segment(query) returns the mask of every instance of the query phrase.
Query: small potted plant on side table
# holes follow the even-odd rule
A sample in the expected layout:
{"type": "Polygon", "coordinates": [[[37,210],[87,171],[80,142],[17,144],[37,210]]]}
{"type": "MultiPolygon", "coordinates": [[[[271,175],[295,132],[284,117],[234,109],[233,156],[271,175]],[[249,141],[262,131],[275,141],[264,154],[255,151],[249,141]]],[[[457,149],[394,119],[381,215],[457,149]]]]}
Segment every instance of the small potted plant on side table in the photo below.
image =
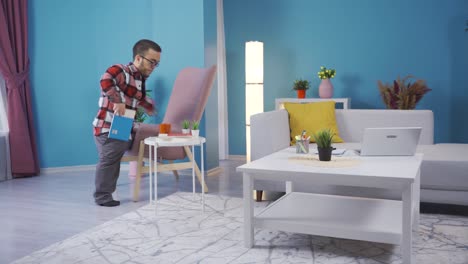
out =
{"type": "Polygon", "coordinates": [[[182,125],[182,133],[185,134],[190,134],[190,121],[188,120],[183,120],[182,125]]]}
{"type": "Polygon", "coordinates": [[[318,151],[319,159],[321,161],[330,161],[331,159],[332,152],[334,148],[331,146],[332,140],[335,134],[329,129],[321,129],[323,130],[319,130],[316,134],[312,134],[316,142],[318,151]]]}
{"type": "Polygon", "coordinates": [[[197,137],[199,136],[199,121],[195,120],[193,120],[192,123],[192,127],[191,132],[192,136],[197,137]]]}
{"type": "Polygon", "coordinates": [[[301,79],[297,79],[296,81],[295,79],[293,86],[293,90],[296,90],[297,92],[297,98],[305,98],[307,88],[308,90],[310,86],[310,82],[306,80],[301,79]]]}

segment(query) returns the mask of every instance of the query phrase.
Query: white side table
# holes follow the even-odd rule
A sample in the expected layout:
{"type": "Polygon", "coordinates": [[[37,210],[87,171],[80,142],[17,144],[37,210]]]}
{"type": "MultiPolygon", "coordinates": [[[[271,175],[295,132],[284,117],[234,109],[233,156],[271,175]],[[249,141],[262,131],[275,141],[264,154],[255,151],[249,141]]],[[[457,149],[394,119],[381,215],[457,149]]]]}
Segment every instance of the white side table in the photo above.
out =
{"type": "Polygon", "coordinates": [[[201,164],[201,175],[202,180],[201,184],[202,188],[201,197],[202,209],[204,212],[205,202],[205,198],[204,196],[205,190],[204,164],[203,145],[207,140],[203,137],[181,136],[167,136],[165,137],[149,137],[144,140],[144,144],[149,145],[149,164],[150,186],[150,203],[156,204],[157,198],[157,176],[158,172],[157,151],[158,147],[186,147],[191,146],[193,155],[192,162],[192,169],[193,191],[194,196],[195,194],[195,157],[194,146],[200,146],[201,164]],[[154,181],[154,188],[153,185],[153,179],[154,181]],[[152,154],[154,149],[154,155],[152,154]]]}
{"type": "Polygon", "coordinates": [[[334,102],[343,104],[343,109],[349,109],[351,108],[350,103],[351,105],[351,98],[326,98],[328,99],[322,98],[306,98],[302,99],[294,98],[277,98],[275,101],[275,108],[276,110],[285,108],[284,107],[284,103],[288,102],[291,103],[308,103],[317,102],[334,101],[334,102]]]}

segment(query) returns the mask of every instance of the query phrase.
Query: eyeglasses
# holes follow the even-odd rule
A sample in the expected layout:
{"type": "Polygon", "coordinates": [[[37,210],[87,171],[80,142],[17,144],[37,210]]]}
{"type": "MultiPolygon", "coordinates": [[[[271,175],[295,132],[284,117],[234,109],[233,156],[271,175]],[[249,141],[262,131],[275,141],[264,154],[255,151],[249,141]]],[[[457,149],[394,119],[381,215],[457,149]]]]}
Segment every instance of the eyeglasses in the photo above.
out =
{"type": "Polygon", "coordinates": [[[156,61],[150,60],[141,55],[139,56],[141,57],[150,63],[152,67],[157,67],[159,65],[159,61],[156,61]]]}

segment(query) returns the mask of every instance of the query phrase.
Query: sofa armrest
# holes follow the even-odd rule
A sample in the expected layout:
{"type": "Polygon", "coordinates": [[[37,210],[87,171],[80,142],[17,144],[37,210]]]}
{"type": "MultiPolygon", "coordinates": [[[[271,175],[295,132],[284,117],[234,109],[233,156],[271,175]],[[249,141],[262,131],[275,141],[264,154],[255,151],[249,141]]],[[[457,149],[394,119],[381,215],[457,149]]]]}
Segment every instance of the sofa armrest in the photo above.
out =
{"type": "Polygon", "coordinates": [[[251,142],[251,160],[255,160],[290,146],[290,138],[288,114],[286,110],[282,109],[256,114],[251,116],[250,120],[251,132],[250,130],[251,142]]]}

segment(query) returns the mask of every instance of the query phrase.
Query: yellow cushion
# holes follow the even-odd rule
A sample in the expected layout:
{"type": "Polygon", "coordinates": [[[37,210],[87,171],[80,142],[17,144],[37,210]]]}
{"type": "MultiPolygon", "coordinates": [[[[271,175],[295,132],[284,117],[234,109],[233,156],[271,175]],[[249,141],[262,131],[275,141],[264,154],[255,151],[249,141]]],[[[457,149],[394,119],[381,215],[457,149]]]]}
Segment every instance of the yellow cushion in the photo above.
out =
{"type": "Polygon", "coordinates": [[[303,130],[306,130],[306,134],[310,136],[310,142],[316,142],[312,135],[323,129],[329,129],[336,135],[332,138],[333,143],[340,143],[344,141],[340,138],[335,116],[335,101],[328,101],[326,102],[304,103],[305,104],[297,103],[284,103],[285,108],[289,114],[289,120],[291,144],[295,144],[295,136],[301,134],[303,130]]]}

